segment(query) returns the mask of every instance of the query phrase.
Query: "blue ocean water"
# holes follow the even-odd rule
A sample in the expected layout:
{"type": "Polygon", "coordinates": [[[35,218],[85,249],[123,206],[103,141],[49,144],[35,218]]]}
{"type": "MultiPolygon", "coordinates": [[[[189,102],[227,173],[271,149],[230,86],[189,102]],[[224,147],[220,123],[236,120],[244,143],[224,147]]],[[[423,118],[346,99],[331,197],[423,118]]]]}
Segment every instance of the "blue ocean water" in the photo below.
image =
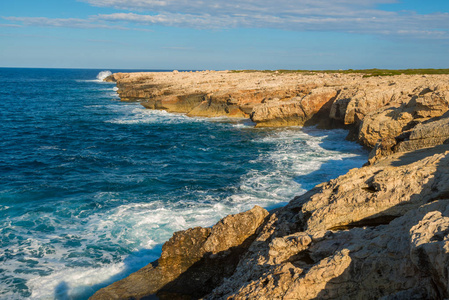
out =
{"type": "Polygon", "coordinates": [[[268,208],[279,206],[321,182],[334,178],[352,168],[359,167],[366,161],[367,153],[359,145],[344,140],[346,132],[342,130],[320,130],[312,128],[256,129],[246,120],[194,118],[144,109],[137,103],[120,102],[113,83],[104,83],[97,78],[102,70],[18,69],[0,68],[1,91],[0,96],[0,299],[86,299],[98,289],[135,271],[159,257],[162,243],[169,239],[173,232],[195,226],[210,226],[227,214],[240,212],[258,205],[268,208]]]}

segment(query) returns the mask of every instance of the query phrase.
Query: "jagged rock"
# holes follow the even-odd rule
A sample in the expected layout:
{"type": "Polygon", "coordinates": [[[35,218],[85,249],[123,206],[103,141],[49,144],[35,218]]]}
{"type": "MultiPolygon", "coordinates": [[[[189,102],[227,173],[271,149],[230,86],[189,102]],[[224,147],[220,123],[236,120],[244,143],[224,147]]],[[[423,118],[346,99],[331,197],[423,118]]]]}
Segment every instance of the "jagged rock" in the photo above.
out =
{"type": "Polygon", "coordinates": [[[342,89],[332,106],[330,114],[330,118],[336,119],[341,121],[346,125],[354,124],[355,126],[359,125],[360,121],[364,119],[366,115],[378,109],[390,104],[400,104],[407,100],[409,93],[410,95],[417,85],[421,84],[425,81],[414,78],[406,78],[399,76],[391,80],[387,81],[383,79],[359,81],[352,85],[346,86],[342,89]]]}
{"type": "Polygon", "coordinates": [[[389,137],[385,137],[378,142],[376,144],[372,150],[369,155],[368,164],[372,164],[379,160],[380,158],[385,157],[393,153],[394,153],[393,148],[397,143],[397,141],[395,138],[388,136],[389,137]]]}
{"type": "Polygon", "coordinates": [[[140,101],[145,107],[153,109],[162,109],[171,112],[186,113],[190,116],[214,117],[218,116],[243,117],[248,117],[252,111],[253,107],[267,99],[277,98],[282,99],[288,99],[308,93],[310,89],[317,86],[312,80],[304,80],[299,86],[293,75],[277,75],[273,77],[261,72],[257,72],[253,74],[241,73],[235,73],[227,71],[220,72],[194,72],[190,73],[180,72],[175,74],[166,72],[154,73],[118,73],[112,75],[112,79],[117,81],[118,93],[122,101],[140,101]]]}
{"type": "Polygon", "coordinates": [[[364,145],[372,148],[383,139],[391,139],[418,124],[431,118],[440,116],[447,110],[449,87],[447,83],[448,75],[419,76],[394,76],[386,78],[374,77],[365,78],[358,74],[309,74],[295,73],[237,72],[221,71],[219,72],[177,72],[133,73],[117,73],[108,77],[107,81],[116,81],[119,95],[123,101],[139,101],[147,108],[164,110],[177,113],[185,113],[190,116],[212,117],[225,116],[243,118],[251,117],[256,126],[298,126],[318,124],[323,127],[332,127],[339,124],[350,125],[358,141],[364,145]]]}
{"type": "Polygon", "coordinates": [[[103,79],[104,82],[116,82],[116,80],[113,74],[111,75],[110,75],[103,79]]]}
{"type": "Polygon", "coordinates": [[[259,126],[279,126],[280,124],[291,125],[296,125],[305,120],[306,116],[301,106],[300,102],[300,98],[295,97],[290,100],[278,101],[271,101],[258,106],[254,107],[251,117],[252,121],[255,122],[259,126]]]}
{"type": "Polygon", "coordinates": [[[411,259],[418,269],[431,278],[439,298],[449,298],[449,277],[448,273],[449,261],[449,206],[447,206],[427,213],[418,224],[412,227],[410,231],[412,245],[410,254],[411,259]]]}
{"type": "Polygon", "coordinates": [[[360,127],[359,136],[359,142],[370,147],[374,147],[376,143],[384,139],[390,139],[399,135],[403,132],[431,118],[442,116],[448,109],[449,99],[449,93],[445,91],[441,92],[440,91],[432,92],[430,88],[425,88],[417,95],[410,98],[410,100],[399,106],[390,106],[382,108],[369,114],[364,118],[360,127]]]}
{"type": "Polygon", "coordinates": [[[98,291],[89,299],[140,299],[158,293],[159,298],[168,299],[185,296],[197,298],[211,291],[213,287],[221,283],[226,275],[232,274],[238,261],[240,255],[249,245],[257,229],[264,221],[268,213],[265,209],[257,206],[246,212],[227,216],[211,228],[204,228],[198,227],[174,233],[173,237],[163,245],[161,257],[157,261],[150,264],[126,278],[116,282],[109,286],[98,291]]]}
{"type": "MultiPolygon", "coordinates": [[[[358,169],[354,169],[336,179],[315,188],[316,193],[312,196],[302,206],[300,216],[307,216],[303,220],[308,231],[343,229],[355,226],[367,226],[388,221],[396,217],[404,214],[404,212],[424,204],[442,194],[449,193],[449,188],[436,188],[439,181],[444,180],[449,180],[449,175],[442,171],[449,171],[445,165],[440,167],[440,161],[448,155],[448,153],[432,154],[443,149],[449,149],[449,147],[444,146],[433,151],[421,150],[404,155],[400,153],[391,156],[387,159],[376,164],[358,169]],[[434,174],[439,167],[440,173],[434,174]]],[[[305,201],[300,199],[296,201],[305,201]]]]}
{"type": "Polygon", "coordinates": [[[252,120],[257,123],[257,126],[273,126],[304,125],[306,121],[310,120],[315,116],[316,119],[327,119],[332,103],[338,93],[334,88],[322,87],[313,90],[307,95],[303,97],[295,97],[289,100],[283,100],[271,101],[254,107],[251,117],[252,120]]]}
{"type": "Polygon", "coordinates": [[[419,151],[397,154],[374,165],[356,169],[295,199],[285,207],[273,213],[259,235],[239,263],[233,275],[204,299],[403,299],[429,299],[446,298],[449,292],[447,275],[449,232],[449,146],[444,145],[429,151],[419,151]]]}
{"type": "Polygon", "coordinates": [[[398,107],[390,107],[382,109],[368,115],[363,120],[359,132],[358,140],[363,144],[369,147],[374,147],[377,142],[383,139],[393,138],[401,133],[410,126],[409,125],[414,119],[412,114],[408,108],[407,110],[402,106],[398,107]]]}
{"type": "Polygon", "coordinates": [[[397,152],[413,151],[414,150],[431,147],[445,143],[449,140],[449,115],[446,114],[436,120],[431,120],[427,122],[419,124],[410,131],[404,134],[406,137],[401,140],[394,149],[397,152]]]}

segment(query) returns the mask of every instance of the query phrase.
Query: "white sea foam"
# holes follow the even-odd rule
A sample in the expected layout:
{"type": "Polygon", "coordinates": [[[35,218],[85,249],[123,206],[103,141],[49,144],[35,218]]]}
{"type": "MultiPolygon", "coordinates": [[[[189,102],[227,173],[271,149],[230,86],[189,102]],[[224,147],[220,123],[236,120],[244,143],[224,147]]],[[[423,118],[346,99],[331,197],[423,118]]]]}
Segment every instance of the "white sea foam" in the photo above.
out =
{"type": "Polygon", "coordinates": [[[102,81],[109,76],[112,75],[112,72],[107,70],[108,71],[103,71],[99,72],[99,74],[95,77],[100,81],[102,81]]]}
{"type": "Polygon", "coordinates": [[[72,268],[69,273],[65,267],[61,266],[48,276],[40,277],[36,277],[28,280],[27,285],[32,289],[31,299],[82,299],[85,294],[95,292],[92,288],[97,284],[107,281],[110,277],[111,274],[117,274],[124,271],[127,268],[123,262],[121,263],[106,265],[96,268],[86,267],[72,268]]]}
{"type": "MultiPolygon", "coordinates": [[[[168,204],[161,201],[155,201],[150,203],[137,203],[122,205],[104,214],[99,214],[88,217],[85,226],[79,250],[81,252],[91,245],[104,241],[114,245],[120,244],[126,247],[132,246],[133,251],[153,248],[167,240],[173,232],[186,229],[192,226],[210,226],[220,218],[228,214],[237,212],[235,208],[217,203],[211,204],[199,204],[195,207],[187,208],[179,204],[168,204]]],[[[31,299],[52,299],[61,286],[65,288],[60,292],[70,298],[80,299],[88,293],[93,286],[107,282],[110,278],[124,272],[129,273],[136,270],[157,258],[156,252],[149,251],[146,255],[132,256],[123,255],[118,262],[114,263],[97,265],[97,267],[70,267],[69,272],[63,261],[72,253],[60,245],[53,248],[55,254],[46,256],[45,261],[40,261],[41,265],[48,264],[53,270],[50,275],[38,278],[26,275],[21,277],[29,280],[27,284],[32,291],[31,299]],[[128,260],[125,265],[124,260],[128,260]]],[[[31,238],[27,249],[16,249],[18,251],[32,254],[33,249],[41,249],[51,241],[50,237],[45,239],[31,238]]],[[[55,234],[54,239],[61,239],[58,235],[71,229],[66,228],[55,234]]],[[[108,253],[103,252],[104,259],[108,259],[108,253]]],[[[81,261],[86,257],[80,257],[81,261]]]]}
{"type": "MultiPolygon", "coordinates": [[[[258,157],[254,162],[255,163],[260,160],[271,162],[272,168],[259,171],[251,171],[242,178],[241,190],[246,191],[247,195],[246,198],[256,197],[254,198],[273,199],[280,201],[286,201],[304,192],[311,187],[299,184],[300,180],[294,180],[299,177],[308,175],[321,169],[323,165],[331,160],[341,162],[346,159],[353,158],[351,162],[353,166],[361,165],[364,158],[359,161],[356,159],[363,149],[350,142],[344,141],[345,131],[328,131],[329,135],[325,134],[313,135],[307,133],[296,129],[284,129],[254,142],[259,143],[272,144],[276,145],[276,150],[258,157]],[[330,135],[334,135],[334,139],[345,145],[341,147],[358,147],[360,151],[359,153],[347,153],[338,151],[338,146],[332,144],[332,141],[326,141],[330,135]]],[[[322,172],[327,174],[324,178],[312,180],[311,184],[317,184],[324,180],[338,176],[344,169],[323,168],[322,172]]],[[[311,132],[315,134],[319,132],[311,132]]]]}
{"type": "Polygon", "coordinates": [[[74,80],[77,82],[92,82],[108,84],[116,84],[113,82],[107,82],[103,81],[105,78],[113,74],[111,73],[113,72],[106,70],[104,71],[102,71],[97,74],[96,79],[86,80],[74,80]]]}
{"type": "Polygon", "coordinates": [[[123,115],[118,118],[116,118],[105,122],[116,124],[149,124],[160,123],[171,124],[188,123],[197,122],[202,120],[198,118],[191,118],[186,116],[182,114],[175,114],[160,110],[151,110],[139,107],[130,110],[123,111],[123,115]]]}
{"type": "MultiPolygon", "coordinates": [[[[16,274],[17,267],[11,259],[1,265],[5,273],[19,276],[27,281],[27,286],[31,289],[31,299],[82,299],[103,285],[123,277],[157,258],[161,244],[170,238],[173,232],[195,226],[209,227],[226,215],[248,210],[255,205],[270,207],[282,205],[297,195],[304,193],[308,188],[299,177],[307,175],[311,177],[309,185],[316,184],[345,172],[349,168],[360,166],[365,158],[363,154],[358,161],[360,147],[344,140],[345,131],[329,131],[325,132],[311,129],[303,131],[294,128],[273,131],[263,138],[255,138],[252,142],[271,147],[272,151],[263,153],[252,161],[255,167],[243,175],[233,195],[222,198],[198,191],[196,199],[170,203],[155,199],[141,199],[141,203],[128,203],[116,206],[108,210],[85,216],[82,211],[72,218],[74,222],[62,226],[51,213],[40,213],[39,217],[49,226],[53,226],[55,231],[41,236],[29,235],[25,227],[20,234],[27,239],[18,247],[7,249],[15,253],[23,253],[23,259],[36,260],[43,269],[50,272],[45,276],[37,276],[33,274],[16,274]],[[110,252],[100,249],[94,254],[101,257],[101,261],[89,266],[89,252],[99,245],[119,245],[134,253],[130,255],[110,252]],[[348,158],[352,158],[340,168],[325,167],[333,161],[341,163],[348,158]],[[64,240],[79,242],[79,246],[75,248],[64,247],[64,240]],[[262,163],[270,166],[263,169],[256,168],[262,163]],[[40,258],[36,258],[36,252],[47,253],[40,258]],[[314,172],[319,172],[316,179],[312,176],[314,172]],[[67,266],[67,260],[76,265],[67,266]],[[357,149],[349,154],[348,149],[357,149]],[[88,254],[76,256],[84,251],[88,254]]],[[[109,109],[125,115],[109,122],[119,124],[130,124],[164,122],[183,123],[205,121],[159,111],[154,111],[122,105],[110,105],[109,109]]],[[[100,192],[93,196],[109,204],[120,203],[119,194],[100,192]]],[[[7,294],[6,297],[14,298],[16,294],[7,294]]],[[[29,220],[31,216],[25,216],[23,220],[29,220]]],[[[248,127],[240,130],[253,130],[248,127]]]]}

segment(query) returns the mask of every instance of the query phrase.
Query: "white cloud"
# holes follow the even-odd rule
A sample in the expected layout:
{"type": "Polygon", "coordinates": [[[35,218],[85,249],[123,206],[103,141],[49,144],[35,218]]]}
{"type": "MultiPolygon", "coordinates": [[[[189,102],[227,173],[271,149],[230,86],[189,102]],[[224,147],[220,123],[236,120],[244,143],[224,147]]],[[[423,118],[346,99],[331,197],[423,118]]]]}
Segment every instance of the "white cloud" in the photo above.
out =
{"type": "Polygon", "coordinates": [[[96,28],[115,29],[128,30],[128,28],[120,26],[113,25],[100,22],[96,18],[92,19],[86,19],[66,18],[68,19],[59,18],[33,17],[1,17],[6,20],[15,22],[19,22],[26,26],[32,26],[55,27],[61,27],[78,28],[89,29],[96,28]]]}
{"type": "Polygon", "coordinates": [[[449,39],[449,14],[442,13],[429,15],[405,14],[390,12],[374,12],[356,15],[350,14],[344,16],[340,15],[292,15],[254,14],[250,15],[246,14],[222,15],[200,14],[165,13],[150,15],[131,13],[120,13],[97,15],[98,19],[110,22],[127,22],[148,25],[156,24],[166,26],[187,27],[203,29],[235,28],[239,27],[254,28],[273,28],[298,31],[334,31],[365,34],[364,33],[383,35],[413,36],[421,38],[428,38],[449,39]]]}
{"type": "Polygon", "coordinates": [[[13,24],[0,24],[0,27],[17,27],[15,28],[19,27],[23,27],[21,25],[13,24]]]}
{"type": "Polygon", "coordinates": [[[101,28],[145,30],[148,26],[155,25],[196,28],[201,29],[252,28],[271,28],[296,31],[329,31],[427,39],[449,39],[449,14],[444,12],[429,14],[418,14],[414,12],[398,12],[382,10],[376,7],[380,4],[398,3],[398,0],[252,0],[129,0],[80,0],[99,7],[111,7],[124,11],[117,13],[96,15],[86,19],[63,19],[10,17],[4,18],[11,21],[20,22],[24,25],[84,28],[101,28]]]}
{"type": "Polygon", "coordinates": [[[167,26],[172,26],[211,29],[244,27],[249,28],[272,28],[301,31],[335,31],[364,34],[391,35],[406,37],[445,39],[449,39],[449,13],[438,13],[422,15],[411,12],[397,12],[381,10],[376,8],[379,4],[390,4],[400,2],[396,0],[263,0],[146,0],[81,0],[96,6],[126,10],[128,12],[97,16],[100,20],[129,22],[147,25],[157,24],[167,26]]]}
{"type": "Polygon", "coordinates": [[[320,15],[325,14],[332,14],[342,12],[357,11],[381,4],[395,3],[399,0],[294,0],[279,0],[275,1],[269,0],[216,0],[212,1],[202,0],[129,0],[125,1],[121,0],[82,0],[95,6],[106,7],[112,7],[125,10],[137,11],[169,12],[174,13],[179,12],[191,14],[196,14],[207,13],[212,15],[221,14],[246,13],[267,13],[271,14],[290,13],[308,15],[315,13],[320,15]]]}

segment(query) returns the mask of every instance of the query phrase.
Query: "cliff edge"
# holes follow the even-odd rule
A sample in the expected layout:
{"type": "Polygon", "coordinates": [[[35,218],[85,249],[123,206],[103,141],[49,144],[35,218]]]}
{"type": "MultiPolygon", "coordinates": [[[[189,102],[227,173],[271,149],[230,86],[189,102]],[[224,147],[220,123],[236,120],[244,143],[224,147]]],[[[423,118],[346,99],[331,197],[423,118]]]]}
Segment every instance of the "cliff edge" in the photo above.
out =
{"type": "Polygon", "coordinates": [[[225,218],[211,228],[196,228],[178,232],[164,245],[160,259],[126,278],[98,291],[91,299],[143,299],[155,295],[161,299],[384,299],[445,299],[449,297],[449,119],[449,75],[415,75],[365,78],[357,74],[293,74],[261,73],[199,72],[195,73],[165,73],[158,79],[157,73],[115,74],[120,96],[131,93],[132,82],[139,78],[134,99],[171,111],[185,109],[185,113],[213,111],[212,115],[248,116],[258,125],[299,125],[318,124],[329,126],[348,126],[352,137],[372,150],[369,162],[363,167],[317,186],[305,194],[294,199],[285,207],[269,212],[260,207],[225,218]],[[193,82],[202,77],[207,81],[202,88],[193,82]],[[187,81],[169,82],[177,76],[186,76],[187,81]],[[196,93],[198,102],[188,100],[192,90],[196,93]],[[235,76],[234,88],[229,88],[228,79],[235,76]],[[175,106],[165,105],[165,99],[174,99],[175,106]],[[183,82],[188,82],[190,87],[182,93],[183,82]]]}

